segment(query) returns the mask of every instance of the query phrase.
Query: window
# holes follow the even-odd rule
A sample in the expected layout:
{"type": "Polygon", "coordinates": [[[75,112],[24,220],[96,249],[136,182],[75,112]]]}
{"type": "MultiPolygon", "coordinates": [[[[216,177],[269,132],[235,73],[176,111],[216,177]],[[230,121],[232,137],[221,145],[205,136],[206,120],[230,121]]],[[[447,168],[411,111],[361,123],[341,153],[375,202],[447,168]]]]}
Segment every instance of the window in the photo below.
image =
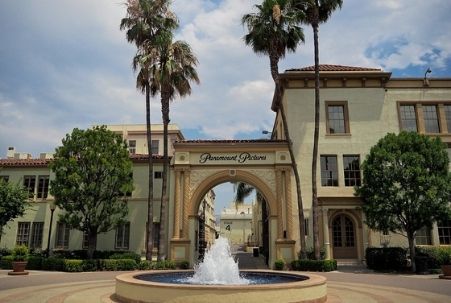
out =
{"type": "Polygon", "coordinates": [[[7,183],[9,180],[9,176],[3,175],[1,175],[0,178],[0,180],[2,180],[7,183]]]}
{"type": "Polygon", "coordinates": [[[416,116],[415,105],[401,105],[400,108],[400,112],[401,126],[402,130],[409,131],[413,131],[417,132],[417,121],[416,116]]]}
{"type": "Polygon", "coordinates": [[[432,244],[431,233],[430,229],[426,227],[424,227],[417,231],[415,239],[417,245],[430,245],[432,244]]]}
{"type": "Polygon", "coordinates": [[[122,249],[127,250],[129,247],[130,226],[129,222],[123,224],[118,226],[116,229],[115,249],[122,249]]]}
{"type": "Polygon", "coordinates": [[[348,111],[347,106],[347,102],[326,102],[326,125],[328,134],[343,134],[350,133],[349,126],[348,111]]]}
{"type": "Polygon", "coordinates": [[[30,248],[36,249],[40,249],[42,248],[42,244],[43,232],[44,222],[33,222],[32,226],[31,239],[30,244],[30,248]]]}
{"type": "Polygon", "coordinates": [[[16,240],[16,245],[24,245],[28,246],[29,245],[30,229],[30,222],[18,222],[18,226],[16,240]]]}
{"type": "Polygon", "coordinates": [[[34,176],[24,176],[24,182],[23,184],[25,188],[28,192],[29,194],[29,198],[33,198],[34,196],[35,185],[36,181],[36,177],[34,176]]]}
{"type": "Polygon", "coordinates": [[[447,219],[449,220],[446,220],[438,222],[438,226],[439,242],[442,245],[450,245],[451,243],[451,219],[447,219]]]}
{"type": "Polygon", "coordinates": [[[343,157],[344,175],[345,186],[360,186],[361,184],[360,167],[360,159],[359,155],[347,155],[349,156],[344,155],[343,157]]]}
{"type": "Polygon", "coordinates": [[[152,154],[159,154],[159,140],[152,140],[151,143],[151,150],[152,154]]]}
{"type": "Polygon", "coordinates": [[[129,140],[128,143],[129,153],[131,154],[135,154],[136,152],[136,140],[129,140]]]}
{"type": "Polygon", "coordinates": [[[321,166],[321,185],[324,186],[338,186],[337,162],[337,157],[335,156],[323,156],[323,154],[320,158],[321,166]]]}
{"type": "Polygon", "coordinates": [[[423,105],[422,108],[423,108],[423,112],[425,127],[425,132],[428,133],[440,133],[439,123],[438,119],[437,110],[437,106],[435,105],[423,105]]]}
{"type": "Polygon", "coordinates": [[[154,174],[154,179],[161,179],[162,177],[162,172],[160,171],[155,171],[154,174]]]}
{"type": "Polygon", "coordinates": [[[38,179],[38,187],[37,198],[44,199],[46,199],[48,196],[49,184],[49,177],[48,175],[46,176],[39,176],[38,179]]]}
{"type": "Polygon", "coordinates": [[[444,105],[444,109],[446,121],[447,125],[448,133],[451,133],[451,105],[447,104],[448,105],[444,105]]]}
{"type": "Polygon", "coordinates": [[[69,242],[70,229],[66,224],[59,222],[58,221],[57,226],[56,235],[55,248],[60,249],[68,249],[69,245],[68,246],[69,242]]]}

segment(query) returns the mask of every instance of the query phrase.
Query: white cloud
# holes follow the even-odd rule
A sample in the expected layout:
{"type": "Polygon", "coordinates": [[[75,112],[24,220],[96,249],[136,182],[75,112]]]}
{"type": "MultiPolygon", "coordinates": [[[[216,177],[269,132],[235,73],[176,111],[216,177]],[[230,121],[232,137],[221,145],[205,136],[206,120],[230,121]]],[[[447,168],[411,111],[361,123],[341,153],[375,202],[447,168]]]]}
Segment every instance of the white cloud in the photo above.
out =
{"type": "MultiPolygon", "coordinates": [[[[0,156],[9,145],[15,145],[19,150],[36,152],[52,150],[60,141],[63,135],[74,127],[86,127],[102,123],[144,123],[144,96],[136,90],[131,65],[134,47],[126,42],[124,33],[119,30],[120,19],[126,15],[123,0],[72,0],[60,1],[4,0],[0,13],[0,26],[3,30],[0,50],[0,156]]],[[[261,0],[193,0],[189,1],[174,1],[173,5],[181,24],[176,37],[190,43],[199,60],[198,72],[202,83],[195,85],[191,96],[173,102],[171,109],[171,121],[183,128],[195,129],[212,138],[233,138],[242,133],[255,133],[262,129],[272,129],[274,114],[270,109],[273,88],[267,57],[255,55],[242,41],[245,31],[240,21],[242,15],[251,11],[253,6],[261,0]]],[[[377,67],[382,67],[388,71],[426,65],[432,67],[434,72],[445,69],[450,76],[451,49],[450,18],[451,2],[447,0],[387,0],[381,1],[345,0],[341,10],[334,13],[328,23],[320,25],[320,59],[322,63],[377,67]]],[[[313,49],[312,28],[304,26],[306,41],[295,54],[290,54],[279,64],[281,69],[313,65],[313,49]]],[[[162,121],[158,97],[152,100],[152,121],[156,123],[162,121]]],[[[421,77],[420,73],[408,75],[421,77]]]]}

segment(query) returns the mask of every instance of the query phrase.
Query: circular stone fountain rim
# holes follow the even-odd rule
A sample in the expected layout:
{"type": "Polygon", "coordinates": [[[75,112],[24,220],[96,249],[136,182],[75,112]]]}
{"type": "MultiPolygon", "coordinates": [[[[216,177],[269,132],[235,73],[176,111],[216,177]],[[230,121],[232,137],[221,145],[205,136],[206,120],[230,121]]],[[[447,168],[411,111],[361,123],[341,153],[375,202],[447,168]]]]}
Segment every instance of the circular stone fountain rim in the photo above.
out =
{"type": "Polygon", "coordinates": [[[151,281],[147,281],[136,278],[138,276],[149,274],[164,274],[190,272],[190,270],[167,270],[163,271],[159,270],[154,270],[150,271],[144,271],[127,273],[116,276],[116,281],[119,281],[123,283],[134,285],[150,285],[154,287],[167,288],[192,289],[234,289],[247,290],[266,289],[269,285],[273,289],[289,289],[294,287],[299,288],[304,288],[326,284],[326,278],[318,275],[308,273],[308,274],[303,273],[283,271],[263,270],[240,270],[240,272],[271,274],[277,274],[287,276],[294,276],[308,278],[303,280],[285,283],[264,284],[230,285],[214,284],[216,285],[204,284],[184,284],[164,283],[151,281]]]}

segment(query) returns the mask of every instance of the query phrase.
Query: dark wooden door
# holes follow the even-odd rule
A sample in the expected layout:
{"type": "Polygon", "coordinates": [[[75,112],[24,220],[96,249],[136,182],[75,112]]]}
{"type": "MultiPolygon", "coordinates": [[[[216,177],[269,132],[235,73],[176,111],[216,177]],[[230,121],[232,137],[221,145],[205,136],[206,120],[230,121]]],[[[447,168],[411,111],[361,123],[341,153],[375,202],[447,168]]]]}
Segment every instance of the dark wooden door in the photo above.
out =
{"type": "Polygon", "coordinates": [[[357,258],[357,252],[355,232],[355,226],[352,220],[347,216],[342,214],[335,217],[332,223],[333,254],[334,259],[350,259],[357,258]]]}

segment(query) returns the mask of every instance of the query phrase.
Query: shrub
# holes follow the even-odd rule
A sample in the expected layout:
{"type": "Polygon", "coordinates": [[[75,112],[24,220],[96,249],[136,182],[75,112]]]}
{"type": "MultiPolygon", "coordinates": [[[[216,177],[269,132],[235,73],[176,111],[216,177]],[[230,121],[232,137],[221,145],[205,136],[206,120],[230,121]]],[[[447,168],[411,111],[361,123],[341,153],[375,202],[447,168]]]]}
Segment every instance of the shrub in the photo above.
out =
{"type": "Polygon", "coordinates": [[[368,269],[381,270],[401,270],[405,268],[407,263],[406,249],[399,247],[390,247],[378,248],[370,247],[366,249],[366,261],[368,269]]]}
{"type": "Polygon", "coordinates": [[[29,251],[27,246],[23,245],[19,245],[15,247],[12,252],[13,260],[16,261],[27,261],[29,256],[29,251]]]}
{"type": "Polygon", "coordinates": [[[441,265],[447,264],[451,264],[451,246],[446,246],[448,247],[442,246],[444,247],[416,247],[417,255],[420,256],[426,256],[428,259],[428,267],[431,268],[440,268],[441,265]]]}
{"type": "Polygon", "coordinates": [[[94,260],[93,258],[92,260],[86,259],[88,260],[83,260],[83,271],[97,271],[98,267],[98,260],[94,260]]]}
{"type": "Polygon", "coordinates": [[[12,265],[13,257],[12,255],[9,255],[1,257],[0,262],[0,268],[5,269],[12,269],[12,265]]]}
{"type": "Polygon", "coordinates": [[[104,260],[100,260],[99,265],[100,269],[108,271],[125,270],[134,270],[139,267],[135,260],[129,259],[102,259],[104,260]]]}
{"type": "Polygon", "coordinates": [[[174,261],[170,260],[166,260],[162,261],[164,262],[164,268],[167,269],[176,269],[176,263],[174,261]]]}
{"type": "Polygon", "coordinates": [[[337,269],[337,261],[335,260],[307,260],[301,259],[303,260],[294,260],[291,264],[292,270],[305,271],[318,271],[325,272],[332,271],[337,269]]]}
{"type": "Polygon", "coordinates": [[[0,258],[4,256],[7,256],[12,254],[12,251],[10,249],[4,248],[0,248],[0,258]]]}
{"type": "Polygon", "coordinates": [[[117,260],[113,259],[103,259],[99,260],[99,269],[107,271],[116,271],[118,267],[117,260]]]}
{"type": "Polygon", "coordinates": [[[64,269],[64,259],[55,257],[51,257],[47,258],[44,258],[42,261],[42,268],[43,270],[58,271],[63,271],[64,269]]]}
{"type": "Polygon", "coordinates": [[[280,259],[279,259],[275,261],[274,268],[277,270],[283,270],[284,268],[285,263],[284,260],[280,259]]]}
{"type": "Polygon", "coordinates": [[[64,262],[64,271],[69,272],[82,272],[83,270],[83,260],[71,259],[65,259],[64,262]]]}
{"type": "Polygon", "coordinates": [[[135,260],[138,265],[141,261],[141,257],[140,255],[133,252],[125,252],[123,253],[117,253],[113,254],[108,258],[111,259],[130,259],[135,260]]]}
{"type": "Polygon", "coordinates": [[[181,269],[189,269],[190,267],[189,261],[185,260],[181,261],[178,261],[177,263],[177,267],[181,269]]]}
{"type": "Polygon", "coordinates": [[[138,269],[141,270],[148,270],[153,269],[153,263],[151,261],[147,260],[142,260],[138,265],[138,269]]]}
{"type": "Polygon", "coordinates": [[[27,267],[25,268],[32,270],[41,270],[42,268],[42,260],[43,260],[42,256],[38,255],[30,255],[28,259],[27,267]]]}

